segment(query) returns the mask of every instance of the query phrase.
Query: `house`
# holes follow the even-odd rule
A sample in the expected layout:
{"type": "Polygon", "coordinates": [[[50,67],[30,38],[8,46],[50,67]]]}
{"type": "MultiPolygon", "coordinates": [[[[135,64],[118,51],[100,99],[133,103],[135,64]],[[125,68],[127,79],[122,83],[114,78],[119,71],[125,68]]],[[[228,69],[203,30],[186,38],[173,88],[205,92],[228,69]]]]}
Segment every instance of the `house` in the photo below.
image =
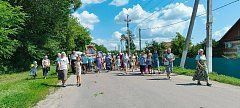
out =
{"type": "Polygon", "coordinates": [[[224,56],[231,57],[240,57],[240,17],[238,20],[226,33],[219,41],[219,42],[221,46],[221,48],[223,52],[224,56]]]}

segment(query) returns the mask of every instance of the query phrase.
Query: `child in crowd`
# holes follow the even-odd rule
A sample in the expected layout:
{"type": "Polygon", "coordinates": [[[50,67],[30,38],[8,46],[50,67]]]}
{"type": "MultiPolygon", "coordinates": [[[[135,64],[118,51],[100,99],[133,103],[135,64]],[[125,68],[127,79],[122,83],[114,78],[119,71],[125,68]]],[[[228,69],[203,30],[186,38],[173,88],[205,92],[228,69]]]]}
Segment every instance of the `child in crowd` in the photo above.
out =
{"type": "Polygon", "coordinates": [[[80,56],[78,56],[77,59],[74,64],[75,64],[76,73],[77,85],[78,87],[81,86],[81,71],[82,65],[81,67],[82,64],[80,56]]]}
{"type": "Polygon", "coordinates": [[[37,73],[37,68],[38,64],[37,66],[37,61],[34,61],[32,65],[31,63],[30,77],[31,76],[34,78],[32,79],[36,79],[37,73]]]}

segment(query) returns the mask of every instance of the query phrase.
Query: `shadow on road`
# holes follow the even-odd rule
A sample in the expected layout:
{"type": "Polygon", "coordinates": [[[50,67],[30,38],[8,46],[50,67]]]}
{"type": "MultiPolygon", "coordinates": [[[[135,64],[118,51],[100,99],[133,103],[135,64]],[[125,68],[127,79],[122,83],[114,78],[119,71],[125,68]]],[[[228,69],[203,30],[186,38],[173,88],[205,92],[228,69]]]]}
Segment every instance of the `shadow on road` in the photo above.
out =
{"type": "Polygon", "coordinates": [[[146,79],[149,80],[170,80],[167,78],[154,78],[152,79],[146,79]]]}
{"type": "Polygon", "coordinates": [[[144,76],[140,73],[127,73],[129,74],[121,73],[117,73],[116,76],[144,76]]]}
{"type": "MultiPolygon", "coordinates": [[[[63,86],[61,85],[52,85],[44,83],[41,83],[41,85],[51,87],[58,87],[56,88],[61,87],[63,86]]],[[[66,86],[77,86],[77,84],[66,84],[66,86]]]]}
{"type": "Polygon", "coordinates": [[[41,83],[41,85],[51,87],[63,87],[60,85],[52,85],[44,83],[41,83]]]}
{"type": "Polygon", "coordinates": [[[194,83],[186,83],[184,84],[177,84],[175,85],[184,86],[196,86],[198,84],[194,83]]]}

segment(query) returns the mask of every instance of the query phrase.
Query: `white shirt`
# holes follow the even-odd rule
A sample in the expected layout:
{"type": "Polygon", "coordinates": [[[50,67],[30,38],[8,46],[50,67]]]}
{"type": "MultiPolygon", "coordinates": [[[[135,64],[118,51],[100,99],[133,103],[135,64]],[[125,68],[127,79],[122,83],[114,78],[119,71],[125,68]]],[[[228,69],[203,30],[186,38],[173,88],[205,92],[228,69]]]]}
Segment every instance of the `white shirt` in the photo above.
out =
{"type": "Polygon", "coordinates": [[[42,63],[43,68],[49,67],[50,65],[50,60],[48,59],[44,59],[43,58],[42,63]]]}
{"type": "Polygon", "coordinates": [[[76,60],[77,56],[77,54],[71,54],[70,58],[71,56],[71,60],[76,60]]]}
{"type": "Polygon", "coordinates": [[[60,64],[60,68],[59,66],[60,70],[64,70],[68,69],[68,67],[69,61],[67,57],[63,57],[65,58],[61,58],[59,62],[60,64]]]}

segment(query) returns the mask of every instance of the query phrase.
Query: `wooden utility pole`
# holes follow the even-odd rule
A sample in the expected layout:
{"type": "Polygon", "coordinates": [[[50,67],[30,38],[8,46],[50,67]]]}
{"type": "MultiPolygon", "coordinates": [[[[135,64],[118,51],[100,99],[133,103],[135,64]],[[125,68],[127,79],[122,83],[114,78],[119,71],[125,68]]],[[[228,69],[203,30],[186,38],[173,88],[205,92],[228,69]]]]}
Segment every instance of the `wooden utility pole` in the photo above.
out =
{"type": "Polygon", "coordinates": [[[139,28],[139,49],[141,52],[141,28],[139,28]]]}
{"type": "Polygon", "coordinates": [[[184,68],[185,63],[188,51],[188,50],[190,43],[192,32],[193,29],[196,16],[199,2],[199,0],[195,0],[194,7],[192,13],[190,24],[188,30],[187,37],[186,38],[184,50],[183,49],[182,56],[180,66],[180,67],[184,68]]]}
{"type": "Polygon", "coordinates": [[[212,72],[212,25],[213,21],[212,10],[212,0],[207,0],[207,15],[206,30],[207,39],[206,46],[206,50],[207,62],[208,72],[212,72]]]}
{"type": "Polygon", "coordinates": [[[123,20],[127,23],[127,34],[128,48],[128,54],[130,54],[130,35],[129,26],[129,22],[131,22],[131,19],[129,19],[129,15],[127,13],[127,19],[123,20]]]}

